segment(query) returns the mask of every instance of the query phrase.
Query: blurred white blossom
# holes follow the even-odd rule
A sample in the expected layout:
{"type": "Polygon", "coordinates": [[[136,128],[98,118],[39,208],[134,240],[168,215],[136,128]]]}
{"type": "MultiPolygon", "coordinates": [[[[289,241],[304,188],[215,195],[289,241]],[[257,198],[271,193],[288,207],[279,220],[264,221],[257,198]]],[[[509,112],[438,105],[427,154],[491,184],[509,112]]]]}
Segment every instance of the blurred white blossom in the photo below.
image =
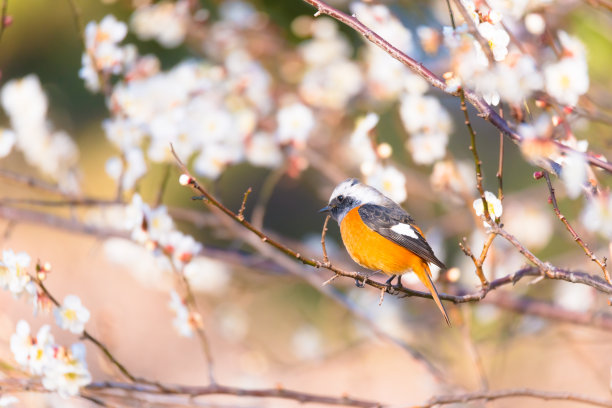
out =
{"type": "Polygon", "coordinates": [[[280,108],[276,115],[278,124],[276,135],[277,139],[280,143],[294,143],[298,145],[304,145],[315,126],[315,118],[312,110],[303,104],[297,102],[280,108]]]}
{"type": "Polygon", "coordinates": [[[373,172],[367,176],[366,183],[377,189],[396,202],[401,203],[406,200],[407,196],[406,185],[406,179],[403,173],[395,167],[391,165],[385,166],[376,166],[373,172]]]}
{"type": "Polygon", "coordinates": [[[189,2],[182,0],[175,2],[163,1],[153,4],[149,4],[139,7],[133,12],[130,23],[132,29],[139,38],[145,40],[154,39],[166,48],[174,48],[181,44],[185,38],[189,21],[189,2]]]}
{"type": "Polygon", "coordinates": [[[602,194],[602,195],[591,197],[587,201],[580,216],[581,222],[589,231],[596,232],[609,239],[612,239],[612,197],[608,194],[602,194]]]}
{"type": "Polygon", "coordinates": [[[320,358],[323,353],[323,340],[319,331],[313,325],[303,325],[294,332],[292,339],[292,347],[294,355],[300,359],[305,360],[310,360],[320,358]]]}
{"type": "Polygon", "coordinates": [[[30,282],[30,277],[27,271],[31,260],[30,256],[25,252],[16,253],[12,250],[3,250],[2,257],[0,261],[0,287],[3,289],[8,290],[15,296],[20,296],[26,289],[27,284],[30,282]]]}
{"type": "Polygon", "coordinates": [[[16,141],[16,136],[14,132],[8,129],[0,129],[0,158],[6,157],[11,151],[16,141]]]}

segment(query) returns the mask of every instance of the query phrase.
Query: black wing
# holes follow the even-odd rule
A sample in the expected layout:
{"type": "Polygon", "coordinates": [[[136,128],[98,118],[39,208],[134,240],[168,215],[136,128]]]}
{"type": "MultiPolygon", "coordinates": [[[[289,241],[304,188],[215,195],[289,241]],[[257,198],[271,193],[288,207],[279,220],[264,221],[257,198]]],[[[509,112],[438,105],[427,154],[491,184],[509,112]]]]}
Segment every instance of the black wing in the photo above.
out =
{"type": "Polygon", "coordinates": [[[435,256],[432,249],[420,232],[415,227],[409,230],[415,234],[411,236],[392,230],[393,226],[404,224],[412,227],[415,223],[414,219],[398,206],[395,208],[389,208],[373,204],[366,204],[359,207],[358,212],[365,224],[370,228],[384,237],[409,250],[426,261],[434,264],[445,270],[446,268],[445,264],[435,256]]]}

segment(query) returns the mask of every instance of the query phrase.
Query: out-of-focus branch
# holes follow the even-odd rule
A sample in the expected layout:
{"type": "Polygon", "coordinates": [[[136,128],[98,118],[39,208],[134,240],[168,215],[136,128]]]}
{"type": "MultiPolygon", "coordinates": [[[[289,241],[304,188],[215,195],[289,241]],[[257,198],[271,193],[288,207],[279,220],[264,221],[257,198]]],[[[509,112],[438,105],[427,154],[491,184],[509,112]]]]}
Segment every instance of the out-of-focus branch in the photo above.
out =
{"type": "Polygon", "coordinates": [[[549,401],[549,400],[568,401],[578,402],[595,406],[606,407],[612,407],[612,400],[602,399],[574,393],[564,392],[556,392],[544,391],[526,388],[513,389],[489,391],[482,391],[464,394],[435,397],[429,400],[427,404],[421,405],[413,408],[430,408],[435,406],[462,403],[466,403],[472,401],[483,400],[487,401],[501,399],[524,397],[539,399],[549,401]]]}
{"type": "Polygon", "coordinates": [[[600,312],[582,312],[570,310],[559,307],[552,303],[525,297],[515,297],[504,291],[499,291],[487,298],[485,303],[494,305],[505,310],[509,310],[521,314],[525,314],[542,318],[562,323],[567,323],[597,328],[608,331],[612,330],[612,314],[600,312]]]}
{"type": "Polygon", "coordinates": [[[569,223],[565,216],[561,213],[556,199],[555,190],[552,185],[549,174],[546,170],[544,174],[550,194],[550,201],[553,207],[555,213],[559,219],[565,226],[572,236],[573,240],[582,248],[587,256],[601,268],[605,279],[610,285],[612,282],[607,267],[607,258],[599,259],[576,232],[569,223]]]}
{"type": "MultiPolygon", "coordinates": [[[[385,40],[354,17],[348,15],[330,6],[321,0],[301,0],[318,9],[314,16],[325,14],[348,26],[364,36],[368,40],[405,65],[416,74],[423,78],[431,85],[453,96],[459,96],[459,91],[449,92],[445,81],[420,63],[408,56],[385,40]]],[[[495,110],[473,91],[465,90],[465,96],[472,106],[478,110],[480,117],[494,125],[515,143],[521,143],[523,139],[508,123],[505,119],[499,116],[495,110]]],[[[584,158],[592,165],[612,173],[612,164],[593,155],[587,153],[584,158]]],[[[563,151],[575,151],[570,147],[555,140],[556,147],[563,151]]]]}
{"type": "Polygon", "coordinates": [[[8,20],[8,16],[7,12],[8,8],[8,0],[2,0],[1,14],[0,18],[2,19],[0,23],[0,41],[2,37],[2,35],[3,35],[7,25],[8,20]]]}
{"type": "MultiPolygon", "coordinates": [[[[274,388],[249,389],[213,384],[206,386],[188,386],[164,384],[162,389],[148,384],[106,381],[90,383],[85,389],[88,393],[87,397],[93,397],[101,400],[105,397],[143,399],[147,396],[169,396],[184,397],[190,400],[194,398],[212,395],[226,395],[238,397],[248,397],[282,399],[305,403],[313,403],[326,405],[365,408],[384,408],[392,405],[369,400],[353,398],[347,395],[337,397],[319,394],[308,393],[284,388],[280,385],[274,388]]],[[[427,402],[413,408],[430,408],[436,406],[482,400],[493,400],[523,397],[544,400],[551,400],[575,402],[602,407],[612,407],[612,400],[594,397],[577,393],[565,392],[555,392],[524,388],[494,390],[433,397],[427,402]]],[[[0,391],[7,393],[14,393],[26,391],[41,392],[46,392],[40,382],[27,379],[6,379],[0,381],[0,391]]]]}

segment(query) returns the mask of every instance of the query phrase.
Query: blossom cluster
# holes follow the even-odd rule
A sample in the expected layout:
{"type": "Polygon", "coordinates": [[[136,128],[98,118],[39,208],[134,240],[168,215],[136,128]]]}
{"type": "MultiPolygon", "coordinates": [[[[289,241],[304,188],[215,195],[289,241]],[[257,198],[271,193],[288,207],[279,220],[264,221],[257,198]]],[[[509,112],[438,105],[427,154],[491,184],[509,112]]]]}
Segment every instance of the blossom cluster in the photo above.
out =
{"type": "Polygon", "coordinates": [[[20,79],[8,81],[2,88],[0,95],[2,106],[10,121],[11,129],[0,129],[0,158],[7,156],[15,146],[21,152],[28,163],[46,176],[59,183],[60,187],[67,191],[79,191],[78,175],[76,169],[79,153],[77,146],[70,136],[63,130],[54,130],[47,118],[48,101],[37,76],[32,74],[20,79]]]}
{"type": "Polygon", "coordinates": [[[42,385],[47,390],[56,392],[63,397],[76,396],[80,389],[91,382],[91,375],[88,370],[85,358],[85,346],[81,343],[75,343],[69,348],[56,344],[49,325],[42,326],[38,331],[36,336],[32,336],[29,324],[24,320],[20,320],[17,325],[15,333],[10,338],[10,348],[17,363],[33,375],[42,377],[42,385]]]}

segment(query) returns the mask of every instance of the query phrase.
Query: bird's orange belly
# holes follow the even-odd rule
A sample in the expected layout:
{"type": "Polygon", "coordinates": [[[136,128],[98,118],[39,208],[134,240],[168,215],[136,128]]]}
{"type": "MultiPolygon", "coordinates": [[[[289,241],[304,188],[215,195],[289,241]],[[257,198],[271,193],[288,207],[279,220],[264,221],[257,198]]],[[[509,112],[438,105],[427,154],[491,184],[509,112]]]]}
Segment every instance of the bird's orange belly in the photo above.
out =
{"type": "Polygon", "coordinates": [[[401,274],[413,271],[418,271],[422,269],[428,269],[426,263],[419,257],[410,251],[386,238],[369,228],[362,220],[358,212],[358,206],[347,213],[343,219],[340,226],[341,234],[344,244],[351,258],[360,265],[366,268],[377,271],[379,270],[387,274],[401,274]]]}

